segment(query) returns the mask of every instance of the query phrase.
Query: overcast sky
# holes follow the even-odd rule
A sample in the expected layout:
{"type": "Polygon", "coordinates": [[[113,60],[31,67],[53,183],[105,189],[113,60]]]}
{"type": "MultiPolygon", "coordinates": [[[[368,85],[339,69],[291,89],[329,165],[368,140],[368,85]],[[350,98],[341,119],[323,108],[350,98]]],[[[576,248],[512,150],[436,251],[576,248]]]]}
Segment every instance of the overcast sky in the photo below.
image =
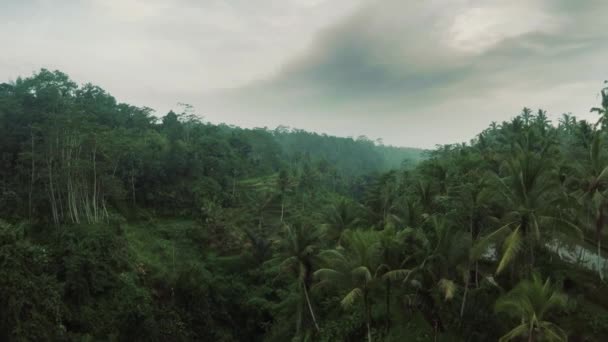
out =
{"type": "Polygon", "coordinates": [[[0,0],[0,82],[31,74],[42,67],[62,70],[79,83],[92,82],[106,89],[122,102],[155,108],[160,116],[180,102],[192,104],[206,120],[251,127],[284,125],[342,136],[366,135],[393,145],[424,147],[469,140],[493,121],[503,121],[518,113],[523,106],[547,109],[553,119],[568,111],[582,118],[594,118],[588,109],[598,103],[598,92],[608,74],[608,0],[161,0],[0,0]]]}

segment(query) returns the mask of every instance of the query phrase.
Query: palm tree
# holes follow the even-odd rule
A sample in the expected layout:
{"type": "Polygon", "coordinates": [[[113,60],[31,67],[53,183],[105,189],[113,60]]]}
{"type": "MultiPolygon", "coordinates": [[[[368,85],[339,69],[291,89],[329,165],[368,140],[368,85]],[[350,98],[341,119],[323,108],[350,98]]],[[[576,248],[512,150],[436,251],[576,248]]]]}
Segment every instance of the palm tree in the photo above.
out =
{"type": "Polygon", "coordinates": [[[303,312],[308,311],[316,330],[320,331],[312,305],[309,294],[310,288],[312,283],[313,267],[318,261],[317,248],[319,242],[322,234],[318,229],[303,225],[291,226],[285,225],[285,238],[281,240],[281,255],[272,261],[281,261],[280,266],[280,270],[288,270],[297,280],[297,285],[300,292],[301,304],[298,308],[298,317],[296,334],[299,334],[304,320],[304,316],[303,312]]]}
{"type": "Polygon", "coordinates": [[[325,228],[328,238],[335,241],[339,244],[341,235],[346,229],[353,228],[360,221],[355,210],[355,204],[345,198],[341,198],[333,204],[325,214],[323,227],[325,228]]]}
{"type": "MultiPolygon", "coordinates": [[[[405,244],[402,243],[407,233],[405,230],[397,231],[393,225],[387,225],[383,230],[378,233],[379,235],[378,245],[381,262],[380,268],[386,273],[391,271],[401,269],[403,261],[407,259],[405,244]]],[[[390,328],[391,322],[391,289],[393,281],[390,277],[383,277],[382,279],[385,285],[385,314],[386,326],[387,332],[390,328]]]]}
{"type": "MultiPolygon", "coordinates": [[[[601,107],[595,107],[591,108],[590,112],[597,112],[600,116],[596,124],[596,127],[599,126],[604,129],[608,123],[608,87],[604,87],[600,92],[601,98],[601,107]]],[[[608,85],[608,80],[603,82],[608,85]]]]}
{"type": "Polygon", "coordinates": [[[527,107],[524,107],[522,110],[521,117],[523,121],[524,126],[528,126],[534,117],[534,116],[531,109],[527,107]]]}
{"type": "Polygon", "coordinates": [[[507,205],[507,211],[504,216],[507,223],[502,227],[485,238],[488,239],[502,236],[502,254],[496,272],[499,273],[522,253],[523,248],[527,249],[528,255],[527,265],[530,271],[534,266],[534,250],[540,246],[543,242],[550,241],[546,235],[552,233],[560,233],[581,235],[580,229],[570,222],[554,214],[559,205],[561,199],[555,190],[557,186],[557,178],[552,172],[551,166],[552,162],[549,142],[543,142],[537,152],[531,146],[531,135],[527,134],[524,141],[525,145],[516,144],[514,154],[509,158],[504,166],[505,177],[501,178],[494,174],[498,192],[502,195],[502,199],[507,205]]]}
{"type": "Polygon", "coordinates": [[[433,182],[419,180],[415,185],[415,190],[419,201],[419,205],[422,210],[423,215],[430,215],[434,210],[434,203],[435,195],[431,186],[433,182]]]}
{"type": "Polygon", "coordinates": [[[324,251],[323,255],[330,267],[320,269],[315,272],[315,277],[319,279],[318,287],[327,286],[334,286],[347,291],[341,301],[342,307],[346,309],[351,308],[356,301],[362,301],[367,330],[368,341],[372,342],[371,327],[371,314],[372,306],[371,291],[381,283],[381,273],[383,268],[379,262],[378,233],[374,231],[346,230],[342,239],[342,245],[339,249],[324,251]]]}
{"type": "Polygon", "coordinates": [[[534,125],[543,133],[545,133],[548,128],[549,126],[550,128],[550,122],[548,118],[547,113],[545,110],[539,109],[536,116],[535,115],[534,125]]]}
{"type": "Polygon", "coordinates": [[[603,273],[601,267],[601,247],[602,233],[607,220],[608,200],[606,192],[608,184],[608,161],[603,150],[602,137],[599,132],[596,132],[591,143],[588,161],[578,164],[574,171],[574,181],[579,188],[574,194],[578,196],[583,208],[587,209],[589,216],[593,218],[591,225],[594,226],[597,248],[597,268],[600,278],[603,279],[603,273]]]}
{"type": "Polygon", "coordinates": [[[566,113],[562,114],[562,118],[559,119],[559,125],[558,127],[562,129],[568,134],[572,134],[573,130],[576,128],[577,120],[576,116],[575,116],[570,113],[566,113]]]}
{"type": "Polygon", "coordinates": [[[513,340],[514,338],[526,337],[529,342],[542,340],[555,341],[567,341],[567,335],[563,330],[553,323],[545,320],[547,314],[553,310],[559,309],[565,307],[566,303],[566,298],[547,278],[544,282],[538,274],[533,274],[531,280],[523,280],[512,290],[498,299],[495,305],[495,311],[500,312],[521,320],[521,323],[499,339],[500,342],[513,340]]]}
{"type": "Polygon", "coordinates": [[[414,242],[415,249],[411,249],[409,255],[401,263],[402,268],[389,270],[383,275],[383,279],[394,281],[401,280],[403,285],[414,288],[416,292],[416,297],[422,300],[422,304],[426,304],[422,311],[429,322],[435,324],[436,332],[442,325],[439,309],[442,303],[452,301],[459,287],[454,279],[461,277],[465,278],[470,266],[469,255],[473,255],[469,233],[459,230],[444,217],[432,216],[427,219],[425,229],[406,229],[399,233],[400,239],[404,239],[403,246],[411,247],[410,242],[414,242]]]}
{"type": "Polygon", "coordinates": [[[370,224],[380,229],[384,228],[388,224],[393,224],[401,221],[399,210],[401,209],[401,205],[399,193],[398,174],[394,171],[392,171],[379,178],[370,188],[366,195],[365,204],[371,209],[369,212],[370,220],[370,224]]]}

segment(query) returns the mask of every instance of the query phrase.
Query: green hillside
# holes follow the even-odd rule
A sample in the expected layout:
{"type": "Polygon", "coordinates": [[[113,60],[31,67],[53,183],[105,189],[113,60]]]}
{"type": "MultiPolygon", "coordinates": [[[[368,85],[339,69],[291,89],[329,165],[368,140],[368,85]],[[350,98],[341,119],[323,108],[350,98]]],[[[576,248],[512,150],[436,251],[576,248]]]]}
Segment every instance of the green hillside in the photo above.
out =
{"type": "Polygon", "coordinates": [[[386,146],[364,138],[341,138],[298,130],[245,129],[205,122],[190,114],[170,112],[159,118],[149,109],[119,103],[103,89],[90,84],[78,86],[62,72],[45,70],[0,86],[0,341],[496,341],[603,341],[608,339],[608,305],[605,252],[608,205],[608,88],[602,89],[596,124],[566,114],[556,123],[549,122],[547,112],[525,109],[511,120],[492,125],[466,144],[444,145],[432,151],[386,146]]]}

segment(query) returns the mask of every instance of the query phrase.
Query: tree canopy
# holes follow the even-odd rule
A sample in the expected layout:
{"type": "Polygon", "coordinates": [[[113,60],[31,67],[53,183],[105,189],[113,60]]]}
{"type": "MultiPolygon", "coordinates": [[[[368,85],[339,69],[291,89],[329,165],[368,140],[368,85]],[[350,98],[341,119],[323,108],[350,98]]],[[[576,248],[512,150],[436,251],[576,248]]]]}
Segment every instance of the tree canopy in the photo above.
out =
{"type": "Polygon", "coordinates": [[[553,341],[602,341],[608,339],[608,292],[604,281],[608,184],[606,88],[600,90],[601,103],[590,110],[598,115],[595,122],[580,120],[568,112],[554,125],[545,111],[526,109],[506,122],[492,124],[467,143],[439,146],[432,151],[386,146],[365,137],[341,138],[284,127],[247,129],[204,121],[187,105],[158,117],[153,110],[120,103],[104,90],[91,84],[78,85],[62,72],[43,70],[0,87],[0,340],[12,341],[132,340],[141,341],[482,341],[502,340],[553,341]]]}

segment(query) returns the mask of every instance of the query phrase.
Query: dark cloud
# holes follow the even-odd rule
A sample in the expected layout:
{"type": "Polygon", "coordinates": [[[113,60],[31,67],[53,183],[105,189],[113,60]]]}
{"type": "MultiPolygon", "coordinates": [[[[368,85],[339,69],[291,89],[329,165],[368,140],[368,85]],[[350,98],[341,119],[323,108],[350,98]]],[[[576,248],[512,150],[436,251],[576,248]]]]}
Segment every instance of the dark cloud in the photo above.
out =
{"type": "MultiPolygon", "coordinates": [[[[422,129],[439,136],[393,140],[388,140],[395,143],[421,144],[448,143],[450,138],[467,140],[480,128],[492,121],[503,119],[514,114],[513,109],[538,103],[526,103],[538,93],[537,99],[546,99],[548,90],[568,89],[568,84],[580,91],[581,83],[594,87],[601,82],[608,50],[603,43],[608,37],[600,19],[608,6],[608,2],[594,1],[576,6],[570,1],[453,1],[449,7],[438,1],[386,1],[374,2],[320,34],[308,52],[286,65],[272,77],[217,95],[228,103],[232,103],[232,112],[238,112],[239,103],[263,117],[276,116],[272,120],[294,121],[312,128],[315,120],[325,121],[330,114],[335,121],[361,120],[354,127],[357,131],[380,120],[398,121],[402,126],[401,131],[415,133],[422,129]],[[504,107],[492,117],[469,107],[482,100],[504,107]],[[442,134],[448,129],[435,126],[439,122],[456,122],[448,116],[458,116],[462,127],[450,126],[450,134],[442,134]],[[291,120],[289,112],[304,113],[308,120],[291,120]],[[506,99],[516,106],[502,104],[506,99]],[[419,116],[425,116],[429,122],[422,122],[419,116]],[[504,99],[510,93],[514,98],[504,99]]],[[[374,131],[380,137],[383,131],[374,131]]],[[[595,88],[585,88],[591,93],[595,88]]]]}

